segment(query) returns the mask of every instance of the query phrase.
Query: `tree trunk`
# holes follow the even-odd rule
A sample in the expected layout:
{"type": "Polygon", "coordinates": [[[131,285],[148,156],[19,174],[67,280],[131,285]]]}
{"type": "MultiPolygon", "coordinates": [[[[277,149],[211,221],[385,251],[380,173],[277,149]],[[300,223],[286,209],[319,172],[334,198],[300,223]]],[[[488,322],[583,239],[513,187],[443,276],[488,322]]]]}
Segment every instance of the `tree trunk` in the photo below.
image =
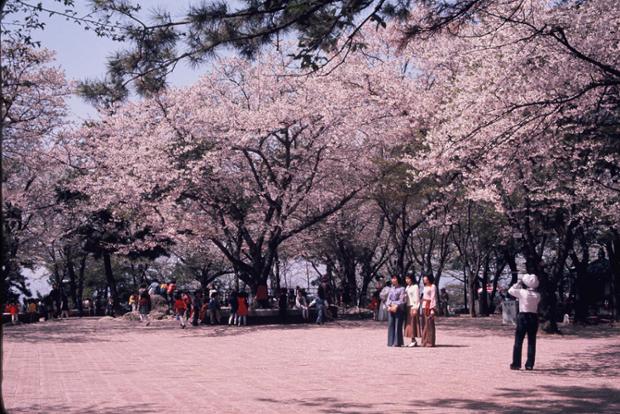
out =
{"type": "Polygon", "coordinates": [[[510,269],[511,273],[511,277],[510,286],[515,285],[513,284],[517,283],[518,277],[518,270],[516,262],[516,255],[506,252],[504,257],[510,269]]]}
{"type": "Polygon", "coordinates": [[[472,274],[470,269],[467,267],[465,271],[467,273],[467,279],[469,283],[469,312],[471,317],[476,317],[476,309],[475,305],[476,291],[476,282],[477,276],[472,274]]]}
{"type": "Polygon", "coordinates": [[[541,294],[541,311],[543,319],[546,323],[543,328],[546,332],[553,333],[559,332],[556,319],[557,302],[556,293],[556,287],[554,284],[552,279],[544,269],[542,265],[541,258],[536,254],[531,254],[531,252],[526,254],[526,268],[529,273],[537,274],[540,283],[538,289],[541,294]]]}
{"type": "Polygon", "coordinates": [[[363,260],[361,267],[362,277],[362,283],[358,300],[358,306],[362,307],[366,306],[366,302],[368,291],[368,287],[372,280],[375,275],[375,271],[373,271],[373,267],[368,256],[365,256],[363,260]]]}
{"type": "Polygon", "coordinates": [[[88,255],[84,254],[81,259],[79,271],[78,275],[77,292],[77,296],[78,300],[77,305],[78,311],[80,316],[83,316],[83,296],[84,278],[85,272],[86,262],[88,255]]]}
{"type": "Polygon", "coordinates": [[[69,295],[72,299],[74,303],[74,307],[76,308],[78,307],[78,303],[77,284],[76,286],[77,279],[75,271],[75,268],[71,254],[71,252],[67,252],[66,257],[66,265],[67,271],[69,278],[69,295]]]}
{"type": "Polygon", "coordinates": [[[463,304],[465,308],[465,312],[469,310],[468,299],[467,291],[468,285],[468,281],[467,277],[468,277],[466,269],[464,269],[463,274],[464,274],[463,281],[463,298],[464,300],[463,304]]]}
{"type": "Polygon", "coordinates": [[[276,292],[279,293],[281,288],[281,282],[279,273],[279,269],[276,263],[276,267],[275,271],[272,272],[273,279],[275,282],[276,292]]]}
{"type": "Polygon", "coordinates": [[[133,262],[130,262],[131,271],[132,279],[132,283],[134,290],[138,290],[139,286],[138,284],[138,280],[136,277],[136,267],[133,262]]]}
{"type": "Polygon", "coordinates": [[[620,315],[620,234],[615,230],[611,230],[612,236],[605,245],[611,268],[611,281],[613,293],[613,300],[612,309],[614,309],[615,317],[617,320],[620,315]]]}
{"type": "Polygon", "coordinates": [[[501,255],[496,258],[496,265],[494,273],[494,277],[492,285],[492,291],[489,300],[490,309],[488,310],[492,313],[496,311],[495,300],[498,288],[498,283],[502,273],[505,268],[506,264],[505,257],[501,255]]]}
{"type": "MultiPolygon", "coordinates": [[[[2,358],[2,361],[0,361],[0,414],[5,414],[6,410],[4,405],[3,386],[2,388],[4,365],[4,358],[2,358]]],[[[3,341],[4,336],[3,327],[3,323],[0,323],[0,357],[3,357],[3,341]]],[[[0,306],[4,306],[5,304],[1,302],[0,306]]],[[[2,282],[4,285],[4,278],[2,282]]]]}
{"type": "Polygon", "coordinates": [[[113,302],[113,307],[116,312],[119,308],[119,301],[117,293],[116,284],[113,273],[110,253],[106,252],[103,255],[104,265],[104,269],[108,286],[110,290],[110,294],[113,302]]]}
{"type": "Polygon", "coordinates": [[[444,308],[441,296],[441,294],[439,294],[439,290],[441,275],[441,270],[439,270],[435,275],[435,277],[434,282],[437,287],[438,290],[437,301],[438,312],[440,316],[449,316],[444,314],[443,310],[444,308]]]}
{"type": "Polygon", "coordinates": [[[480,295],[479,306],[479,312],[480,316],[489,316],[488,305],[488,294],[487,290],[490,261],[490,256],[486,257],[481,281],[481,285],[482,290],[480,295]]]}
{"type": "Polygon", "coordinates": [[[572,261],[575,267],[576,273],[575,288],[575,321],[578,322],[585,323],[587,318],[588,310],[588,293],[590,289],[588,281],[587,268],[588,263],[586,259],[582,261],[578,260],[576,254],[572,254],[572,261]]]}
{"type": "Polygon", "coordinates": [[[343,289],[343,299],[344,305],[351,305],[355,300],[357,296],[357,291],[356,268],[356,264],[355,260],[348,260],[347,265],[345,270],[346,284],[345,289],[343,289]]]}

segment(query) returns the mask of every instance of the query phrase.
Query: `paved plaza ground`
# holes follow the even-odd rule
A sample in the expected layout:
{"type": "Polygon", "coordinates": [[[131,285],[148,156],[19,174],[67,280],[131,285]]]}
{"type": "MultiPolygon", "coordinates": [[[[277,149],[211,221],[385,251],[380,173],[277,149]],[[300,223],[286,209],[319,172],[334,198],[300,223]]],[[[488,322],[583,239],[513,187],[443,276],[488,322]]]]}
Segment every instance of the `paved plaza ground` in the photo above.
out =
{"type": "Polygon", "coordinates": [[[127,321],[89,318],[10,327],[5,330],[4,355],[4,396],[9,413],[101,413],[105,414],[128,413],[455,413],[482,412],[513,413],[620,413],[620,329],[600,326],[566,330],[564,336],[539,335],[536,371],[512,371],[508,369],[512,344],[512,328],[502,326],[498,318],[477,319],[461,318],[438,319],[438,348],[386,348],[386,326],[372,321],[342,322],[325,325],[253,326],[243,328],[209,327],[181,329],[172,321],[157,321],[150,327],[127,321]]]}

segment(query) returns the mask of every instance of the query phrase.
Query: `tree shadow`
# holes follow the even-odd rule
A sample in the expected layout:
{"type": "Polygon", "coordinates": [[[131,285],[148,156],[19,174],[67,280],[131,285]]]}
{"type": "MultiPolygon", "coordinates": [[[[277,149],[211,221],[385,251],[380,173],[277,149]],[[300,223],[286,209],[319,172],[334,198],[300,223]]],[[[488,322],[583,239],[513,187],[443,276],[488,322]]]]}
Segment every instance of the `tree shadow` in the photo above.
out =
{"type": "Polygon", "coordinates": [[[435,348],[467,348],[471,347],[469,345],[451,344],[437,344],[436,343],[435,348]]]}
{"type": "MultiPolygon", "coordinates": [[[[454,331],[458,331],[458,336],[469,337],[475,337],[489,335],[507,337],[513,336],[515,328],[513,325],[503,325],[501,317],[497,315],[493,315],[488,317],[482,317],[472,318],[467,316],[443,318],[437,318],[436,322],[437,330],[454,331]]],[[[620,336],[620,326],[616,325],[612,326],[603,324],[593,326],[571,325],[560,325],[560,334],[547,334],[540,329],[537,335],[550,339],[581,338],[586,339],[605,338],[616,337],[620,336]]]]}
{"type": "Polygon", "coordinates": [[[274,332],[285,331],[314,330],[319,331],[329,329],[354,329],[367,326],[363,322],[351,321],[344,321],[336,320],[320,326],[310,322],[306,323],[274,324],[252,324],[244,326],[214,325],[206,325],[197,327],[193,327],[187,332],[195,333],[196,335],[210,337],[241,336],[257,332],[274,332]]]}
{"type": "Polygon", "coordinates": [[[153,321],[148,327],[143,323],[115,318],[90,318],[65,321],[51,321],[13,327],[9,330],[5,330],[5,337],[13,342],[26,343],[76,343],[107,342],[126,342],[119,333],[138,332],[145,335],[164,332],[177,333],[187,336],[214,337],[243,336],[257,332],[334,329],[353,329],[365,326],[364,322],[340,321],[335,321],[319,326],[313,323],[269,324],[252,324],[244,326],[231,326],[223,324],[215,325],[200,325],[195,327],[188,324],[186,329],[181,330],[179,323],[172,320],[161,320],[153,321]]]}
{"type": "Polygon", "coordinates": [[[463,317],[451,317],[449,318],[437,318],[436,323],[436,328],[438,332],[443,331],[454,332],[463,337],[477,337],[490,335],[495,336],[509,337],[514,335],[514,326],[510,325],[502,325],[501,318],[493,317],[481,317],[477,318],[463,317]]]}
{"type": "Polygon", "coordinates": [[[120,405],[110,406],[109,404],[101,405],[94,404],[86,406],[77,407],[66,404],[54,404],[42,403],[40,404],[34,404],[27,406],[8,407],[8,413],[13,414],[36,414],[40,413],[51,414],[55,413],[72,414],[117,414],[121,413],[144,414],[148,414],[161,411],[161,406],[157,407],[149,403],[133,403],[130,405],[120,405]]]}
{"type": "Polygon", "coordinates": [[[97,335],[97,333],[111,330],[121,329],[121,326],[114,327],[110,326],[102,327],[98,325],[94,319],[85,323],[78,324],[73,321],[51,321],[28,325],[18,327],[9,331],[5,331],[5,339],[9,339],[13,342],[26,343],[78,343],[101,342],[124,342],[118,338],[110,339],[102,335],[97,335]]]}
{"type": "MultiPolygon", "coordinates": [[[[448,398],[429,401],[429,405],[436,407],[445,412],[457,413],[463,411],[490,412],[504,414],[515,414],[524,413],[528,414],[551,413],[620,413],[620,390],[613,388],[605,387],[591,388],[593,387],[544,385],[539,387],[525,390],[519,389],[499,388],[497,393],[483,401],[475,399],[448,398]]],[[[412,405],[420,403],[412,401],[412,405]]]]}
{"type": "Polygon", "coordinates": [[[620,325],[616,324],[611,326],[609,324],[587,325],[572,324],[570,325],[564,325],[560,326],[561,335],[555,337],[580,338],[590,339],[599,338],[608,338],[620,336],[620,325]]]}
{"type": "Polygon", "coordinates": [[[274,404],[274,408],[282,406],[290,406],[292,411],[345,414],[356,413],[376,414],[388,412],[401,412],[405,411],[409,413],[424,412],[458,413],[463,412],[490,412],[502,414],[513,414],[566,413],[570,414],[595,412],[600,413],[620,413],[620,390],[608,387],[599,388],[575,386],[562,386],[546,385],[537,388],[523,389],[498,388],[490,398],[481,399],[449,398],[430,400],[421,398],[417,400],[384,402],[378,400],[372,403],[361,403],[333,397],[279,399],[273,398],[257,398],[260,403],[274,404]]]}
{"type": "Polygon", "coordinates": [[[570,354],[555,360],[545,368],[532,371],[532,374],[540,373],[542,375],[555,375],[565,377],[575,377],[577,378],[587,376],[613,378],[620,378],[620,350],[616,344],[602,347],[596,347],[586,351],[570,354]]]}
{"type": "Polygon", "coordinates": [[[316,398],[298,398],[282,400],[271,398],[258,398],[257,401],[274,405],[274,407],[289,406],[303,412],[338,414],[365,413],[366,414],[382,414],[390,410],[390,406],[397,404],[392,403],[370,404],[364,404],[332,397],[318,397],[316,398]]]}

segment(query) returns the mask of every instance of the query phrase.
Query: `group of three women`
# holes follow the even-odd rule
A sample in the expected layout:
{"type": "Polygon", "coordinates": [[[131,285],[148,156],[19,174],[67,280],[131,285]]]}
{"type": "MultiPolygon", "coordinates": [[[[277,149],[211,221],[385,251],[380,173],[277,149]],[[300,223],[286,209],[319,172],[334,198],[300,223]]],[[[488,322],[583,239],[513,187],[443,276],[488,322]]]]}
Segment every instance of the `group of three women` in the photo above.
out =
{"type": "Polygon", "coordinates": [[[435,285],[433,276],[427,274],[423,278],[424,287],[422,296],[420,296],[419,288],[412,275],[407,275],[405,279],[406,287],[401,286],[398,276],[391,277],[391,283],[385,303],[388,313],[388,346],[405,346],[404,338],[410,338],[410,343],[406,346],[413,347],[418,346],[416,338],[421,336],[421,345],[427,347],[435,347],[435,326],[434,319],[437,307],[437,289],[435,285]],[[405,325],[403,333],[403,324],[405,325]]]}

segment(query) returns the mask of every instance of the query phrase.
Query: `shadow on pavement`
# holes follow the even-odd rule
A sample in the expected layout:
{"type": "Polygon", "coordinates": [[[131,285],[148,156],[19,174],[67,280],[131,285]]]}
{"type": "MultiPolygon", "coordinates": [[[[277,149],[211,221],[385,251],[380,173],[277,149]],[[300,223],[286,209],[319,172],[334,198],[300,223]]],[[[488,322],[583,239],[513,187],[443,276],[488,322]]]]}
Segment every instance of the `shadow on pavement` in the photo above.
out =
{"type": "MultiPolygon", "coordinates": [[[[595,388],[576,386],[558,386],[546,385],[539,388],[526,390],[516,390],[505,388],[499,388],[492,398],[483,401],[474,397],[470,399],[456,398],[449,398],[430,400],[421,399],[409,401],[408,413],[427,412],[454,413],[466,412],[512,414],[519,414],[562,413],[566,414],[589,413],[620,413],[620,390],[611,388],[595,388]]],[[[393,411],[390,406],[397,405],[398,410],[402,410],[403,401],[381,401],[381,394],[377,394],[376,403],[367,404],[331,397],[324,397],[309,399],[294,399],[282,400],[270,398],[258,398],[260,402],[273,404],[274,406],[289,405],[295,410],[303,412],[338,413],[358,413],[375,414],[393,411]]]]}
{"type": "Polygon", "coordinates": [[[364,404],[352,401],[346,401],[338,398],[330,397],[317,397],[319,398],[293,399],[281,400],[270,398],[261,398],[257,399],[258,402],[273,404],[275,409],[284,406],[294,407],[295,410],[299,412],[325,413],[334,414],[356,413],[373,414],[383,414],[389,409],[389,405],[396,405],[391,403],[383,404],[364,404]]]}
{"type": "Polygon", "coordinates": [[[556,375],[566,377],[582,377],[586,375],[595,377],[620,378],[620,350],[617,345],[608,345],[610,346],[592,348],[586,351],[568,355],[558,360],[554,360],[551,366],[543,369],[533,371],[532,374],[538,373],[546,375],[556,375]]]}
{"type": "MultiPolygon", "coordinates": [[[[507,337],[513,336],[515,327],[511,325],[503,325],[500,317],[496,315],[488,317],[471,318],[467,316],[442,318],[437,318],[437,330],[458,331],[458,335],[473,337],[489,335],[507,337]]],[[[578,325],[563,325],[559,326],[560,334],[546,334],[539,329],[539,336],[551,339],[569,339],[582,338],[586,339],[618,337],[620,334],[620,326],[617,325],[613,326],[601,324],[601,325],[586,326],[578,325]]]]}
{"type": "MultiPolygon", "coordinates": [[[[468,399],[447,398],[428,401],[428,405],[435,407],[444,412],[458,413],[462,411],[467,412],[488,412],[504,414],[513,414],[565,413],[571,414],[582,413],[620,413],[620,390],[612,388],[594,388],[578,386],[561,386],[545,385],[540,387],[527,390],[517,390],[502,388],[490,399],[483,401],[474,398],[468,399]]],[[[412,406],[421,403],[412,401],[412,406]]]]}
{"type": "Polygon", "coordinates": [[[145,403],[136,403],[129,405],[116,406],[102,405],[93,405],[78,407],[73,407],[67,404],[47,404],[43,403],[29,406],[12,407],[8,411],[9,414],[93,414],[119,414],[123,413],[142,414],[150,414],[156,412],[160,411],[151,404],[145,403]]]}
{"type": "Polygon", "coordinates": [[[578,338],[607,338],[620,336],[620,325],[616,324],[611,326],[607,324],[591,325],[583,326],[585,325],[566,325],[560,326],[561,335],[555,335],[555,337],[578,338]]]}
{"type": "Polygon", "coordinates": [[[5,330],[5,335],[10,341],[28,343],[80,343],[103,342],[123,342],[122,336],[114,335],[118,333],[129,333],[152,334],[165,332],[176,333],[191,337],[216,337],[241,336],[259,332],[314,329],[318,331],[325,329],[353,329],[362,327],[374,329],[387,329],[386,324],[352,321],[335,321],[319,326],[313,323],[299,324],[269,325],[250,325],[241,327],[224,325],[201,325],[194,327],[189,325],[182,331],[177,321],[171,320],[163,320],[153,321],[151,325],[147,327],[144,323],[123,320],[119,318],[77,318],[66,321],[55,320],[33,324],[15,326],[5,330]]]}
{"type": "Polygon", "coordinates": [[[458,335],[465,337],[496,336],[509,337],[514,335],[514,327],[510,325],[502,325],[501,319],[494,317],[482,317],[478,318],[462,317],[450,317],[446,318],[438,318],[436,322],[437,331],[447,331],[449,332],[458,331],[458,335]]]}

